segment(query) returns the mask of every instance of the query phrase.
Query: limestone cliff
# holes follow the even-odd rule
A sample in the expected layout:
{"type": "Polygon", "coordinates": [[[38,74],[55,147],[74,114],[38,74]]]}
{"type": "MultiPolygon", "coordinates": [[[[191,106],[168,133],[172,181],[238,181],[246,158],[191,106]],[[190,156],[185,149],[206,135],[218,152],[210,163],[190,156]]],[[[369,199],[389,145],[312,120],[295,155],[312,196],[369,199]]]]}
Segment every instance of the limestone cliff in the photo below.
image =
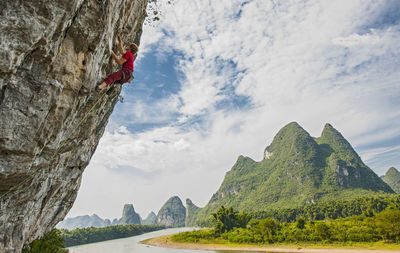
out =
{"type": "Polygon", "coordinates": [[[396,168],[392,167],[390,168],[389,168],[384,177],[384,180],[396,193],[400,194],[400,173],[396,168]]]}
{"type": "Polygon", "coordinates": [[[157,224],[161,224],[165,225],[169,227],[184,227],[185,225],[186,213],[186,209],[183,205],[181,199],[177,196],[173,196],[175,197],[172,197],[162,206],[157,215],[157,224]]]}
{"type": "Polygon", "coordinates": [[[111,225],[111,221],[108,219],[103,220],[102,218],[95,214],[94,214],[90,216],[88,215],[80,216],[69,218],[66,219],[56,225],[56,228],[61,229],[65,229],[72,230],[78,228],[94,227],[99,228],[111,225]]]}
{"type": "Polygon", "coordinates": [[[121,218],[119,222],[119,224],[123,225],[130,224],[141,224],[141,218],[139,214],[135,212],[133,205],[134,204],[125,204],[123,209],[123,213],[121,218]]]}
{"type": "Polygon", "coordinates": [[[157,217],[156,215],[152,210],[148,215],[142,222],[143,225],[150,225],[157,224],[157,217]]]}
{"type": "Polygon", "coordinates": [[[76,197],[80,184],[83,170],[87,166],[101,136],[120,93],[121,86],[108,93],[94,91],[96,84],[116,67],[111,60],[109,50],[116,49],[116,36],[120,33],[124,42],[139,42],[146,9],[147,0],[49,0],[37,1],[1,0],[0,5],[0,152],[0,252],[20,252],[23,246],[51,229],[62,220],[71,207],[76,197]]]}
{"type": "Polygon", "coordinates": [[[187,227],[194,226],[197,224],[195,223],[197,216],[198,212],[202,209],[200,208],[194,204],[193,203],[190,199],[186,199],[186,213],[185,226],[187,227]]]}

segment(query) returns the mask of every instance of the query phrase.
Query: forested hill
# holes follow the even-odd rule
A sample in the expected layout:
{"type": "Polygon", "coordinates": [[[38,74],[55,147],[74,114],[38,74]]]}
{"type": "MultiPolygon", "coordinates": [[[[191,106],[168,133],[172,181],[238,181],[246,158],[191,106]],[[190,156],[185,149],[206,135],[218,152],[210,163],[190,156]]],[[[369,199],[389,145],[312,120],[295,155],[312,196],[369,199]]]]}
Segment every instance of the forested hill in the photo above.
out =
{"type": "Polygon", "coordinates": [[[257,162],[248,157],[240,156],[233,167],[226,175],[222,184],[218,190],[212,197],[206,207],[199,211],[197,218],[201,220],[211,213],[216,211],[221,205],[232,206],[238,210],[252,213],[280,208],[290,208],[302,206],[311,203],[334,200],[346,200],[364,196],[369,196],[379,193],[394,193],[392,189],[368,167],[366,166],[347,140],[334,128],[330,124],[326,124],[320,138],[312,138],[302,127],[294,121],[281,129],[274,138],[272,143],[264,150],[264,160],[257,162]]]}
{"type": "Polygon", "coordinates": [[[400,173],[396,168],[392,167],[385,173],[384,180],[395,192],[400,194],[400,173]]]}

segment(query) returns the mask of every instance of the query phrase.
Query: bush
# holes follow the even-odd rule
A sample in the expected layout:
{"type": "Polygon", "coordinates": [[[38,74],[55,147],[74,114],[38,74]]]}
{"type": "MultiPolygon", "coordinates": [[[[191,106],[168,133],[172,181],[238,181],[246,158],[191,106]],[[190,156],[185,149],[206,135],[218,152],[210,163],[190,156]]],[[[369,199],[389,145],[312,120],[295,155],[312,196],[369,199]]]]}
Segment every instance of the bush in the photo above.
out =
{"type": "Polygon", "coordinates": [[[61,232],[56,229],[54,229],[49,232],[45,234],[42,238],[35,240],[27,247],[22,250],[23,253],[63,253],[68,252],[64,245],[64,240],[61,236],[61,232]]]}

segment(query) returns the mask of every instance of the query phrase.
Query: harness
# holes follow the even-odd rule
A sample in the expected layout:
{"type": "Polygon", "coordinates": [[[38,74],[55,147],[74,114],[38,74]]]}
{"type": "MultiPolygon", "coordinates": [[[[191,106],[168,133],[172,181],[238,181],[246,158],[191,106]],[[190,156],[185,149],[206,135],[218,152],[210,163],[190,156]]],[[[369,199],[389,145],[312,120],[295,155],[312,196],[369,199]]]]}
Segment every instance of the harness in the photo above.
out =
{"type": "Polygon", "coordinates": [[[134,78],[133,74],[131,73],[134,72],[130,69],[126,67],[124,67],[121,69],[122,75],[122,79],[120,81],[121,84],[127,83],[131,82],[134,78]]]}

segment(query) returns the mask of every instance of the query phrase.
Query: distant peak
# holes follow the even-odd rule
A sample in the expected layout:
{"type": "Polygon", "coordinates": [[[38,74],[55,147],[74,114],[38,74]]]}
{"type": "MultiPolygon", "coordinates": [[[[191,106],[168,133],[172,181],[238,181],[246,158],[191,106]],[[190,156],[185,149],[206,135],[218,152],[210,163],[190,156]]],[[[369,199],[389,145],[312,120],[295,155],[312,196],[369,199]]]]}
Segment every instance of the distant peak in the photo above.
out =
{"type": "Polygon", "coordinates": [[[340,139],[345,141],[350,146],[351,146],[342,134],[330,124],[328,123],[326,123],[323,130],[321,134],[321,138],[334,138],[337,140],[339,140],[340,139]]]}
{"type": "Polygon", "coordinates": [[[125,204],[124,207],[124,209],[133,209],[134,211],[134,207],[133,204],[125,204]]]}
{"type": "Polygon", "coordinates": [[[285,126],[292,126],[301,127],[297,122],[294,121],[289,123],[285,126]]]}
{"type": "Polygon", "coordinates": [[[242,161],[252,161],[254,160],[249,157],[241,155],[239,155],[238,159],[237,157],[237,162],[242,161]]]}
{"type": "Polygon", "coordinates": [[[331,124],[327,123],[326,123],[324,127],[322,132],[321,137],[327,134],[331,133],[335,133],[335,134],[339,133],[340,134],[331,124]]]}
{"type": "Polygon", "coordinates": [[[292,130],[296,131],[307,132],[296,122],[292,122],[290,123],[289,123],[283,127],[280,131],[285,130],[292,130]]]}
{"type": "Polygon", "coordinates": [[[350,144],[339,131],[334,128],[331,124],[327,123],[326,123],[322,132],[320,138],[329,141],[327,142],[332,142],[341,143],[342,147],[350,148],[352,149],[351,145],[350,144]]]}
{"type": "Polygon", "coordinates": [[[386,175],[391,174],[396,174],[400,173],[395,167],[390,167],[386,173],[386,175]]]}
{"type": "Polygon", "coordinates": [[[307,131],[302,128],[297,122],[292,122],[283,127],[279,131],[275,136],[270,146],[267,147],[264,151],[272,152],[279,151],[275,149],[281,149],[285,144],[290,145],[298,142],[297,141],[297,140],[302,139],[307,140],[311,142],[315,142],[314,141],[307,131]]]}
{"type": "Polygon", "coordinates": [[[156,217],[156,215],[152,210],[147,216],[146,220],[147,219],[150,217],[156,217]]]}
{"type": "Polygon", "coordinates": [[[188,197],[186,200],[186,206],[189,208],[194,207],[198,208],[198,206],[193,203],[188,197]]]}
{"type": "Polygon", "coordinates": [[[177,200],[181,201],[181,200],[178,196],[174,196],[169,199],[171,200],[177,200]]]}
{"type": "Polygon", "coordinates": [[[174,196],[170,198],[169,198],[166,203],[172,204],[176,204],[183,205],[181,200],[178,196],[174,196]]]}
{"type": "Polygon", "coordinates": [[[306,131],[296,122],[291,122],[287,124],[283,127],[281,129],[279,132],[286,130],[292,129],[290,130],[295,130],[306,131]]]}
{"type": "Polygon", "coordinates": [[[270,145],[265,148],[263,154],[264,161],[268,160],[283,159],[294,159],[303,161],[305,159],[310,160],[312,158],[304,158],[310,154],[314,157],[317,152],[318,145],[314,139],[308,132],[304,129],[296,122],[291,122],[280,129],[274,138],[270,145]]]}

